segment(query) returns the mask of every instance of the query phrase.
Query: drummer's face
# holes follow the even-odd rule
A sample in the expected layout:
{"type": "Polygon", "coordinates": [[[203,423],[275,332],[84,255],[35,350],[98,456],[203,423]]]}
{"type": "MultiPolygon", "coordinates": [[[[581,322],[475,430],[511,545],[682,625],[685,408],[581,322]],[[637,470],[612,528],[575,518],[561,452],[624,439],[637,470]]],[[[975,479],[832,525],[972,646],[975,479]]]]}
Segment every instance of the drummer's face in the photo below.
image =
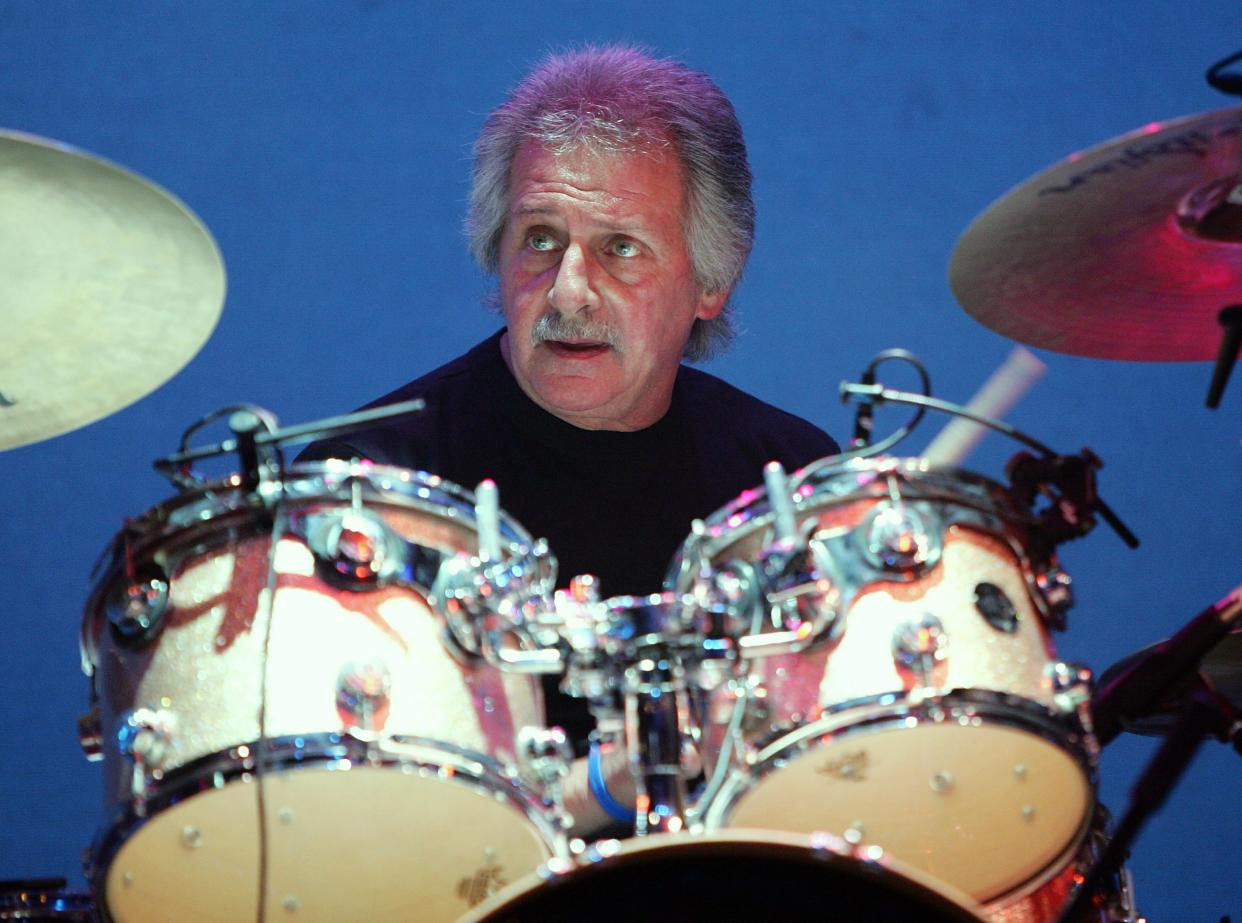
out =
{"type": "Polygon", "coordinates": [[[517,154],[510,173],[511,206],[502,237],[499,263],[500,293],[508,330],[502,345],[506,361],[523,391],[545,410],[586,429],[633,430],[655,423],[667,410],[678,366],[694,320],[718,316],[728,293],[704,293],[696,282],[683,231],[684,188],[680,163],[672,153],[596,155],[585,151],[556,155],[529,141],[517,154]]]}

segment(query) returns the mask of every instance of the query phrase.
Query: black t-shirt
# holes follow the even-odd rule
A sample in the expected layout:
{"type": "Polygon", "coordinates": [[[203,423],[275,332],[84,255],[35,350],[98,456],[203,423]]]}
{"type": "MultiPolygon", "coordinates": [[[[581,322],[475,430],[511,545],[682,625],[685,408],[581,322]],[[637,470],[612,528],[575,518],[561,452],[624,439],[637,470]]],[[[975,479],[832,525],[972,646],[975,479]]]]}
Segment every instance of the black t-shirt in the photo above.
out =
{"type": "MultiPolygon", "coordinates": [[[[499,346],[502,330],[459,358],[368,405],[377,407],[421,396],[428,404],[424,412],[308,447],[300,459],[365,457],[375,462],[428,471],[471,490],[486,477],[497,482],[502,509],[537,538],[545,538],[559,563],[559,586],[582,572],[596,575],[604,597],[658,593],[675,552],[690,533],[692,519],[710,515],[745,490],[762,484],[764,464],[776,459],[790,470],[839,451],[834,440],[812,424],[760,401],[706,373],[684,366],[679,369],[669,411],[651,427],[631,433],[580,429],[543,410],[523,393],[505,364],[499,346]]],[[[552,694],[548,701],[550,724],[561,724],[579,743],[592,725],[582,703],[552,694]]]]}

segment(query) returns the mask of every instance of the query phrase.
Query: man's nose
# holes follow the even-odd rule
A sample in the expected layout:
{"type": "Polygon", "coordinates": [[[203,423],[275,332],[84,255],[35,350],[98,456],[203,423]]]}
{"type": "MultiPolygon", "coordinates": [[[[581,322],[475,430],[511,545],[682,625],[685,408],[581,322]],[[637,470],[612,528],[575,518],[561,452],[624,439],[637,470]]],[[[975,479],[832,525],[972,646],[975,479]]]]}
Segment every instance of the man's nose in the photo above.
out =
{"type": "Polygon", "coordinates": [[[593,266],[590,255],[580,244],[572,243],[563,251],[554,282],[547,296],[552,307],[562,314],[574,314],[597,307],[598,300],[593,283],[593,266]]]}

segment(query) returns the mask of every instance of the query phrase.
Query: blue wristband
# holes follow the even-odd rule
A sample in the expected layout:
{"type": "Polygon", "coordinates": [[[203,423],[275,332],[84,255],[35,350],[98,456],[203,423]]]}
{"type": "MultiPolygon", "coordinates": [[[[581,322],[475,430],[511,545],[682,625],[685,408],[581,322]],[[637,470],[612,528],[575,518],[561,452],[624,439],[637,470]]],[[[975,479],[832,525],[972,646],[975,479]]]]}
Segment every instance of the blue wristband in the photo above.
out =
{"type": "Polygon", "coordinates": [[[619,821],[630,823],[636,821],[635,812],[616,801],[609,793],[603,771],[600,750],[598,743],[592,743],[589,750],[588,763],[588,782],[590,791],[602,809],[611,817],[619,821]]]}

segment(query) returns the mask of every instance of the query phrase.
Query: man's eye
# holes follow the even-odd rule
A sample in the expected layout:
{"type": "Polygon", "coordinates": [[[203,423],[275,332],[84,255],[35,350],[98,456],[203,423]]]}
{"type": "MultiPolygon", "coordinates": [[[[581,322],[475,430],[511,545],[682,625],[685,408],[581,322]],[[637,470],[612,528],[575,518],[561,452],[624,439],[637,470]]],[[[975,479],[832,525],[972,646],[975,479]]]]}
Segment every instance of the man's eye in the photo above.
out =
{"type": "Polygon", "coordinates": [[[533,250],[543,252],[552,251],[556,246],[556,241],[551,235],[540,232],[535,232],[528,235],[527,240],[527,245],[533,250]]]}
{"type": "Polygon", "coordinates": [[[614,242],[611,248],[614,254],[627,258],[637,256],[639,252],[637,245],[631,241],[622,239],[614,242]]]}

